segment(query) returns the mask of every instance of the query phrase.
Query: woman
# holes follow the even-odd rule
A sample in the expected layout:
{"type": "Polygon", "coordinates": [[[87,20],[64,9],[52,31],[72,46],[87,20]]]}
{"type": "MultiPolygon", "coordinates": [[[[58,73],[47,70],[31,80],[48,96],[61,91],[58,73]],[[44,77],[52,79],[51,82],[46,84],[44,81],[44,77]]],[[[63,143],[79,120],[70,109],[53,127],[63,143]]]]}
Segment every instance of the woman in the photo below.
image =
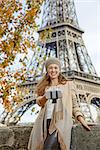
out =
{"type": "Polygon", "coordinates": [[[46,73],[44,77],[38,84],[36,88],[36,92],[38,96],[37,101],[37,105],[41,106],[41,110],[33,128],[30,138],[29,142],[28,147],[29,150],[69,150],[70,148],[71,129],[73,124],[72,119],[73,114],[76,120],[77,119],[87,130],[91,130],[90,128],[85,121],[83,115],[80,110],[79,105],[77,102],[75,87],[73,83],[73,81],[66,79],[61,73],[61,66],[60,61],[56,58],[49,58],[45,63],[46,73]]]}

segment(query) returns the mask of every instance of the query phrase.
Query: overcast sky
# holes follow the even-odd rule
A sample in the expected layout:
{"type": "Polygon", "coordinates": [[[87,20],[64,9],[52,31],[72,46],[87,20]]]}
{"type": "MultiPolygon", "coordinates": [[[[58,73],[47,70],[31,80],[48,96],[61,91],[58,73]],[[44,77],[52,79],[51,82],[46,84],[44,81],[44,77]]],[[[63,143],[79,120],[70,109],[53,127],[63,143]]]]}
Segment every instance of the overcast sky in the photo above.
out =
{"type": "Polygon", "coordinates": [[[83,35],[83,37],[86,47],[88,51],[89,56],[90,55],[93,65],[94,65],[97,72],[100,77],[100,0],[74,0],[75,2],[76,10],[78,18],[78,20],[80,27],[86,32],[83,35]]]}

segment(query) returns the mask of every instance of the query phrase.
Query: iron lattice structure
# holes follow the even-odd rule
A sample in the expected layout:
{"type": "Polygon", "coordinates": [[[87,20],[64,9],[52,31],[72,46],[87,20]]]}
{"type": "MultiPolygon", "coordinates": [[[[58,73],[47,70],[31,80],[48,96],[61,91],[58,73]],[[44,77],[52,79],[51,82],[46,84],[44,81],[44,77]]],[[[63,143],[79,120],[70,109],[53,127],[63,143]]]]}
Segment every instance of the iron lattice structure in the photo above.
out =
{"type": "Polygon", "coordinates": [[[52,34],[52,42],[48,40],[46,43],[46,48],[49,49],[54,50],[55,52],[55,56],[60,58],[59,59],[61,60],[62,64],[63,71],[67,71],[71,70],[80,71],[94,75],[96,75],[96,72],[94,67],[89,56],[82,38],[82,33],[84,33],[79,27],[78,21],[75,8],[74,1],[72,0],[46,0],[44,5],[43,18],[42,20],[44,21],[41,26],[42,27],[41,30],[42,32],[42,28],[50,27],[55,30],[54,31],[52,34]]]}
{"type": "MultiPolygon", "coordinates": [[[[32,98],[33,90],[34,85],[35,87],[34,81],[36,82],[37,78],[35,77],[41,77],[41,74],[42,76],[44,70],[43,65],[43,61],[49,57],[51,56],[59,58],[61,62],[62,68],[62,72],[68,77],[74,79],[76,84],[78,93],[79,101],[84,103],[84,110],[87,109],[86,111],[88,115],[87,115],[92,121],[92,116],[90,112],[89,103],[93,103],[100,108],[100,78],[98,77],[94,67],[91,60],[89,56],[83,40],[82,35],[84,33],[79,26],[75,8],[74,0],[45,0],[44,2],[41,28],[38,32],[40,35],[44,30],[48,30],[50,27],[52,30],[51,38],[47,38],[44,43],[41,43],[39,39],[38,44],[39,47],[35,50],[31,61],[29,67],[30,71],[32,69],[34,70],[34,74],[32,76],[32,81],[28,81],[26,84],[22,85],[22,89],[26,88],[30,89],[30,95],[27,99],[27,95],[25,98],[27,100],[24,104],[24,105],[20,107],[16,114],[20,116],[20,118],[29,107],[35,103],[35,98],[32,98]],[[30,102],[33,101],[33,103],[30,102]]],[[[18,121],[14,114],[10,114],[11,118],[13,116],[13,120],[16,124],[18,121]]],[[[2,119],[2,122],[4,122],[8,115],[6,116],[5,114],[6,117],[2,119]]],[[[9,118],[8,116],[8,121],[6,122],[9,122],[9,118]]]]}
{"type": "Polygon", "coordinates": [[[51,25],[60,24],[67,23],[78,28],[79,27],[77,17],[75,8],[74,3],[74,1],[72,0],[55,0],[57,1],[53,0],[45,0],[44,8],[43,12],[42,27],[51,26],[51,25]]]}
{"type": "Polygon", "coordinates": [[[41,74],[39,70],[44,70],[40,69],[41,67],[41,63],[44,59],[46,55],[46,58],[53,56],[57,57],[61,60],[62,66],[62,71],[65,72],[74,70],[75,71],[87,73],[92,75],[97,76],[95,69],[89,56],[83,40],[82,38],[82,34],[84,33],[80,28],[79,26],[75,8],[75,5],[73,0],[45,0],[43,10],[43,14],[41,27],[39,31],[39,34],[46,29],[50,28],[54,30],[53,31],[50,39],[46,40],[44,44],[43,42],[43,46],[39,41],[40,47],[41,45],[41,50],[39,51],[36,50],[36,56],[35,58],[33,53],[33,58],[30,66],[33,67],[35,62],[35,68],[36,72],[38,75],[41,74]],[[38,57],[38,61],[36,64],[36,57],[38,57]],[[40,63],[40,67],[39,65],[40,63]]]}

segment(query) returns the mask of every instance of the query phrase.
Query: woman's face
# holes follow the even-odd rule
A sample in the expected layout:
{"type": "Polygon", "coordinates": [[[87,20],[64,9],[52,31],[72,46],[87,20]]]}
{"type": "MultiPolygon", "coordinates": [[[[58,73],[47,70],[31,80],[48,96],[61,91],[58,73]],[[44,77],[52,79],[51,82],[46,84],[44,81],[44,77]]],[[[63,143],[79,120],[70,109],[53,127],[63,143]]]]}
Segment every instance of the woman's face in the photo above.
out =
{"type": "Polygon", "coordinates": [[[59,66],[55,64],[50,64],[52,65],[49,65],[47,69],[48,75],[49,75],[51,79],[55,79],[58,78],[60,71],[60,70],[59,66]]]}

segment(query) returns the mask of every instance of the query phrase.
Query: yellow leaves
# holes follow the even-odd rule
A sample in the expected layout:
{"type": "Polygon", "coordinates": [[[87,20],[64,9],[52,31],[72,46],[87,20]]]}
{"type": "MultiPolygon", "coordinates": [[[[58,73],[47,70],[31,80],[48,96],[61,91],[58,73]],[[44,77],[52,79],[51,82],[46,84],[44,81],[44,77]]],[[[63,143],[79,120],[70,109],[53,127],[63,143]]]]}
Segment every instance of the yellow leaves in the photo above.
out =
{"type": "Polygon", "coordinates": [[[25,76],[23,75],[19,78],[23,81],[25,81],[25,76]]]}
{"type": "MultiPolygon", "coordinates": [[[[32,24],[33,23],[34,24],[35,23],[35,19],[39,13],[40,11],[40,5],[41,5],[40,1],[32,1],[31,4],[27,4],[30,5],[31,10],[30,8],[26,13],[25,20],[27,20],[27,22],[32,24]]],[[[27,3],[28,3],[28,2],[27,1],[27,3]]]]}
{"type": "Polygon", "coordinates": [[[27,47],[30,47],[30,42],[27,38],[25,41],[25,45],[27,45],[27,47]]]}
{"type": "MultiPolygon", "coordinates": [[[[22,64],[25,68],[27,66],[25,62],[22,62],[22,64]]],[[[25,78],[21,79],[24,80],[25,80],[25,78]]]]}
{"type": "Polygon", "coordinates": [[[14,42],[12,40],[8,42],[10,43],[9,44],[12,49],[14,46],[14,42]]]}
{"type": "Polygon", "coordinates": [[[23,49],[25,53],[28,53],[28,49],[27,51],[26,46],[28,48],[32,47],[33,49],[37,47],[36,46],[35,43],[34,43],[27,39],[25,39],[25,44],[24,42],[25,45],[23,49]]]}
{"type": "Polygon", "coordinates": [[[13,100],[14,102],[19,103],[23,101],[20,96],[13,96],[13,100]]]}
{"type": "Polygon", "coordinates": [[[0,18],[2,15],[2,7],[0,5],[0,18]]]}
{"type": "Polygon", "coordinates": [[[5,79],[5,83],[3,80],[2,85],[3,91],[2,98],[4,107],[9,111],[12,111],[12,108],[9,96],[10,93],[10,89],[12,85],[7,84],[7,81],[5,79]]]}
{"type": "Polygon", "coordinates": [[[2,37],[5,31],[4,30],[1,25],[0,28],[0,39],[2,37]]]}
{"type": "Polygon", "coordinates": [[[18,73],[17,71],[14,75],[14,78],[21,76],[20,75],[19,71],[18,73]]]}
{"type": "Polygon", "coordinates": [[[32,16],[35,16],[38,10],[37,8],[32,8],[30,12],[31,17],[32,16]]]}
{"type": "MultiPolygon", "coordinates": [[[[34,30],[36,31],[37,26],[35,20],[38,15],[38,14],[40,11],[40,5],[42,4],[42,0],[37,0],[31,1],[31,6],[28,10],[26,6],[24,10],[23,10],[22,1],[10,0],[0,0],[0,36],[1,40],[0,47],[1,56],[0,57],[2,61],[1,60],[0,66],[1,70],[0,71],[0,78],[1,80],[0,85],[2,96],[2,100],[5,107],[8,111],[12,111],[13,104],[21,102],[23,98],[22,93],[17,87],[17,84],[22,82],[25,81],[26,77],[26,70],[22,70],[14,72],[10,72],[9,68],[10,68],[13,63],[15,59],[17,54],[28,54],[28,49],[31,47],[33,50],[36,47],[33,36],[34,30]]],[[[28,67],[26,65],[27,60],[25,58],[20,61],[22,63],[23,67],[24,68],[28,67]]],[[[27,1],[26,4],[27,6],[27,1]]]]}
{"type": "Polygon", "coordinates": [[[21,91],[19,87],[17,85],[16,90],[17,91],[15,92],[20,93],[20,91],[21,91]]]}
{"type": "Polygon", "coordinates": [[[33,49],[37,47],[36,46],[33,42],[32,47],[33,49]]]}
{"type": "MultiPolygon", "coordinates": [[[[24,89],[24,93],[29,94],[29,89],[24,89]]],[[[24,94],[24,96],[25,96],[25,95],[24,94]]]]}
{"type": "Polygon", "coordinates": [[[8,83],[7,80],[3,80],[5,81],[2,81],[2,86],[1,84],[2,90],[1,92],[2,96],[3,103],[4,107],[8,110],[7,111],[11,112],[9,111],[13,111],[13,104],[16,103],[17,104],[23,101],[22,93],[19,88],[19,92],[17,87],[17,91],[16,88],[16,83],[15,82],[11,83],[8,83]]]}
{"type": "Polygon", "coordinates": [[[25,67],[26,67],[26,63],[22,60],[24,59],[20,59],[19,62],[21,62],[21,64],[25,67]]]}
{"type": "Polygon", "coordinates": [[[28,19],[32,19],[33,16],[34,18],[37,13],[38,9],[35,7],[34,7],[32,8],[31,9],[27,11],[26,18],[28,19]]]}
{"type": "Polygon", "coordinates": [[[9,74],[9,72],[5,70],[5,72],[2,72],[1,76],[3,76],[3,77],[0,83],[1,92],[3,104],[4,106],[7,110],[8,111],[12,111],[13,103],[14,102],[16,102],[17,105],[19,102],[22,102],[23,98],[21,90],[18,88],[17,87],[17,79],[20,80],[25,80],[25,75],[24,77],[25,70],[22,71],[22,75],[21,72],[17,72],[13,74],[9,74]],[[10,80],[11,79],[14,77],[14,82],[10,80]],[[9,79],[9,81],[7,77],[9,77],[11,76],[11,78],[9,78],[9,79]],[[15,81],[16,79],[16,83],[15,81]],[[3,79],[4,78],[6,79],[3,79]]]}
{"type": "Polygon", "coordinates": [[[11,55],[12,49],[12,45],[10,45],[10,42],[3,41],[2,44],[2,50],[4,53],[9,55],[10,53],[11,55]]]}
{"type": "MultiPolygon", "coordinates": [[[[3,27],[6,21],[7,24],[13,16],[14,10],[15,12],[16,2],[13,0],[9,0],[11,1],[6,0],[6,2],[4,1],[2,1],[2,4],[0,8],[0,17],[3,27]]],[[[8,28],[8,27],[7,26],[7,28],[8,28]]],[[[6,31],[6,28],[5,29],[6,31]]]]}
{"type": "Polygon", "coordinates": [[[12,10],[9,8],[6,13],[6,14],[9,18],[12,14],[12,10]]]}
{"type": "Polygon", "coordinates": [[[8,66],[9,64],[9,60],[7,60],[5,59],[2,63],[1,65],[0,63],[0,68],[4,68],[8,66]]]}
{"type": "Polygon", "coordinates": [[[5,108],[6,108],[8,112],[12,112],[12,107],[10,101],[8,100],[8,96],[4,99],[3,100],[3,104],[5,108]]]}
{"type": "Polygon", "coordinates": [[[49,28],[45,30],[41,32],[40,31],[40,36],[39,37],[41,41],[46,41],[46,40],[51,38],[52,30],[53,29],[49,28]]]}
{"type": "Polygon", "coordinates": [[[4,72],[0,72],[0,78],[4,77],[5,75],[5,73],[4,72]]]}
{"type": "Polygon", "coordinates": [[[10,55],[9,58],[11,61],[14,61],[15,57],[14,55],[10,55]]]}
{"type": "Polygon", "coordinates": [[[35,112],[35,107],[34,107],[30,110],[33,112],[35,112]]]}
{"type": "Polygon", "coordinates": [[[11,53],[11,47],[8,43],[5,48],[5,50],[8,52],[6,53],[11,53]]]}

